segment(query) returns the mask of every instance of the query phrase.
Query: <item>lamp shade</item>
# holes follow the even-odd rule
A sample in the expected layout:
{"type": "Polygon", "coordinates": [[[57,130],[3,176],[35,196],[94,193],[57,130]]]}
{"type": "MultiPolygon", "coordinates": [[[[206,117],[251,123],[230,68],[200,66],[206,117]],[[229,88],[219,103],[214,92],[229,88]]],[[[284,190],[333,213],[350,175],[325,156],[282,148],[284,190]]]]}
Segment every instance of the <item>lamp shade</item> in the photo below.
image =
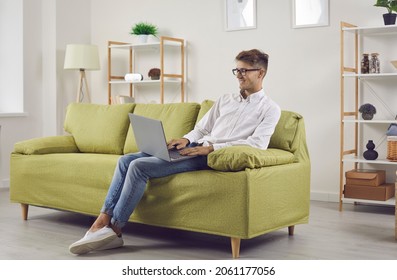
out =
{"type": "Polygon", "coordinates": [[[66,47],[66,51],[64,65],[64,69],[71,69],[98,70],[100,69],[99,60],[98,47],[94,45],[72,44],[68,44],[66,47]]]}

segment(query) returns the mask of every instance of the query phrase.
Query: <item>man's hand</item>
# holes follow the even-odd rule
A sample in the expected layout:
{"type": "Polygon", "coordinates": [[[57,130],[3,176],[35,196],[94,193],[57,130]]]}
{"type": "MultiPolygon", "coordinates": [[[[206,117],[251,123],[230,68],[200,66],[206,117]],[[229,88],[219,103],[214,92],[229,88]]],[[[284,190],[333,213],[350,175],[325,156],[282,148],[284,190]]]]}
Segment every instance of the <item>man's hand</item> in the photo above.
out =
{"type": "Polygon", "coordinates": [[[190,147],[186,148],[181,151],[180,152],[181,155],[187,155],[191,156],[196,155],[207,155],[212,152],[214,151],[214,149],[212,145],[208,146],[202,146],[190,147]]]}
{"type": "Polygon", "coordinates": [[[189,140],[185,138],[181,138],[179,139],[174,139],[170,140],[167,144],[168,149],[175,149],[179,150],[186,147],[189,144],[189,140]]]}

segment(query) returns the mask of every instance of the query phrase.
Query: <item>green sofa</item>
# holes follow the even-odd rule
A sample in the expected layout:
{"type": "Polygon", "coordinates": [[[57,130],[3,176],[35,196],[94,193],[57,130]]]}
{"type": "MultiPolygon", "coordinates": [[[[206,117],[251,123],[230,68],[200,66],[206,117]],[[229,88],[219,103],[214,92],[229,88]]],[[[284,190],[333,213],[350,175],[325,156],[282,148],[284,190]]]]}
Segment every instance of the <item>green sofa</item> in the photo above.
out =
{"type": "MultiPolygon", "coordinates": [[[[310,162],[306,142],[303,118],[294,112],[282,111],[281,117],[267,150],[261,150],[246,146],[234,146],[212,152],[208,158],[208,163],[213,170],[189,172],[150,180],[143,198],[130,218],[131,222],[225,236],[231,238],[232,255],[235,259],[239,256],[240,240],[253,238],[268,232],[288,227],[291,236],[295,225],[308,222],[309,212],[310,172],[310,162]]],[[[16,143],[11,157],[10,178],[10,201],[22,204],[23,219],[27,219],[29,205],[70,211],[97,216],[104,201],[119,155],[137,151],[127,112],[131,112],[141,115],[162,120],[167,139],[178,138],[192,129],[197,121],[211,108],[213,101],[205,101],[201,103],[96,105],[76,103],[68,105],[64,126],[67,135],[32,139],[16,143]]]]}

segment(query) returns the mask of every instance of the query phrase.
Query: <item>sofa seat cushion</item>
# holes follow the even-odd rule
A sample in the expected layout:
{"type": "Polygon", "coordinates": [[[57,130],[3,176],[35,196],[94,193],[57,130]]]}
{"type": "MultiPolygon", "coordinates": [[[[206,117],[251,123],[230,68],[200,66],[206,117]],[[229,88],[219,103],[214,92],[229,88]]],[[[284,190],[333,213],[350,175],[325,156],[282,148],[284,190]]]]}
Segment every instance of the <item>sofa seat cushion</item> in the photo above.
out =
{"type": "MultiPolygon", "coordinates": [[[[161,120],[163,124],[166,139],[168,140],[182,137],[193,129],[200,107],[200,105],[196,103],[177,103],[173,104],[136,104],[133,113],[139,115],[154,119],[161,120]]],[[[130,125],[128,131],[127,138],[124,147],[124,154],[130,153],[138,151],[133,131],[130,125]]]]}
{"type": "Polygon", "coordinates": [[[68,106],[64,125],[65,131],[73,135],[77,146],[80,151],[86,153],[123,154],[123,150],[129,123],[128,113],[132,112],[135,104],[107,105],[91,104],[77,103],[73,103],[68,106]]]}
{"type": "Polygon", "coordinates": [[[15,143],[14,148],[14,153],[17,153],[27,155],[35,155],[57,153],[75,153],[79,152],[74,140],[73,136],[66,135],[64,136],[53,136],[40,138],[36,138],[15,143]]]}
{"type": "Polygon", "coordinates": [[[248,146],[233,146],[214,151],[208,155],[208,166],[219,171],[240,171],[248,168],[252,169],[270,166],[286,164],[294,162],[294,155],[290,152],[278,149],[271,149],[263,150],[248,146]]]}

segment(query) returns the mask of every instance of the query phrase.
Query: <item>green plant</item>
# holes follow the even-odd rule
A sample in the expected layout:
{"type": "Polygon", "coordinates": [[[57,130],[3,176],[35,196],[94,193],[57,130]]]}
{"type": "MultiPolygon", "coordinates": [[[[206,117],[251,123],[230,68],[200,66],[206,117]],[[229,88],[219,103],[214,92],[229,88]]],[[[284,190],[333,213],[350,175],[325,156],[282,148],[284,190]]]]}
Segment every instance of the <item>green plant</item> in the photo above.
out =
{"type": "Polygon", "coordinates": [[[130,33],[132,35],[152,35],[156,36],[158,31],[158,29],[155,25],[145,22],[140,22],[132,26],[130,33]]]}
{"type": "Polygon", "coordinates": [[[397,12],[397,0],[377,0],[376,4],[373,6],[379,7],[383,7],[387,9],[388,11],[388,13],[397,12]]]}
{"type": "Polygon", "coordinates": [[[368,103],[361,105],[359,109],[359,112],[366,114],[376,114],[376,108],[371,104],[368,103]]]}

